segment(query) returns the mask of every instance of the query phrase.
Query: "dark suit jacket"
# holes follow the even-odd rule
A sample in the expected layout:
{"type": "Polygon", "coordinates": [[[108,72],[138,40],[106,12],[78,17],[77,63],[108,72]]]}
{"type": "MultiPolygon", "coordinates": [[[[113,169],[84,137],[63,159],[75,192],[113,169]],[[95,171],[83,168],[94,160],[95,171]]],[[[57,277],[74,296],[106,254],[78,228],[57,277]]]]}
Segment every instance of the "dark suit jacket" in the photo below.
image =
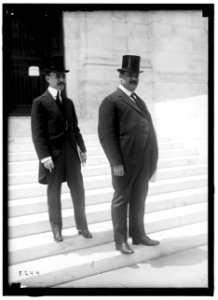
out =
{"type": "Polygon", "coordinates": [[[63,147],[64,142],[68,139],[72,147],[76,151],[72,151],[72,155],[77,155],[77,148],[76,144],[79,146],[82,152],[86,151],[85,145],[79,128],[76,114],[73,102],[69,99],[62,96],[63,105],[65,110],[65,118],[55,102],[55,101],[49,92],[45,91],[42,95],[37,98],[33,100],[31,116],[31,125],[33,142],[36,150],[37,155],[39,159],[39,182],[46,184],[46,175],[48,174],[48,170],[44,168],[43,164],[41,162],[42,159],[49,156],[53,158],[54,162],[60,154],[63,147]]]}
{"type": "Polygon", "coordinates": [[[104,99],[99,108],[99,117],[98,132],[100,141],[111,166],[123,164],[124,166],[129,163],[140,166],[140,163],[144,162],[144,156],[146,155],[148,147],[152,150],[149,152],[149,161],[150,165],[148,169],[150,173],[149,176],[152,176],[157,164],[158,154],[158,149],[156,136],[151,117],[144,102],[137,95],[137,104],[132,101],[119,87],[116,91],[104,99]]]}

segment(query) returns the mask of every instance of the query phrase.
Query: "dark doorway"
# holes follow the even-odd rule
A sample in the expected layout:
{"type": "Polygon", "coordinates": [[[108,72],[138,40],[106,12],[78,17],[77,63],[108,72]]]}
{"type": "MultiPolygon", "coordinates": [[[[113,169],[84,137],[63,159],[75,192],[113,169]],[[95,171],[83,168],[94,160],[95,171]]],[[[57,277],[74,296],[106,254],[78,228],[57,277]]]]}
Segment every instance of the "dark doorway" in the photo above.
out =
{"type": "Polygon", "coordinates": [[[41,94],[46,89],[46,84],[43,76],[39,76],[35,73],[33,76],[29,76],[29,67],[34,66],[36,70],[41,69],[45,57],[52,55],[63,55],[63,36],[62,13],[60,7],[46,5],[32,4],[21,4],[15,5],[11,4],[3,5],[3,79],[4,92],[3,99],[3,104],[7,111],[8,115],[30,115],[32,100],[41,94]]]}

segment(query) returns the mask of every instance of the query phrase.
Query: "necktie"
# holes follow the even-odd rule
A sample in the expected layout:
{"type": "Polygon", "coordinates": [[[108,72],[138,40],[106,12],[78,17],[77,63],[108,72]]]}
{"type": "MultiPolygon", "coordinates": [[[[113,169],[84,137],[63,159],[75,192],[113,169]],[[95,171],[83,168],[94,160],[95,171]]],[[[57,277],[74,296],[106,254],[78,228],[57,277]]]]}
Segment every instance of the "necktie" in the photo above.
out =
{"type": "Polygon", "coordinates": [[[60,109],[62,109],[62,103],[60,99],[59,90],[56,97],[56,102],[60,109]]]}
{"type": "Polygon", "coordinates": [[[137,104],[137,99],[134,93],[131,93],[130,97],[133,99],[136,104],[137,104]]]}
{"type": "Polygon", "coordinates": [[[65,115],[65,111],[63,103],[61,100],[59,92],[59,90],[56,97],[56,102],[59,108],[63,115],[64,117],[65,115]]]}

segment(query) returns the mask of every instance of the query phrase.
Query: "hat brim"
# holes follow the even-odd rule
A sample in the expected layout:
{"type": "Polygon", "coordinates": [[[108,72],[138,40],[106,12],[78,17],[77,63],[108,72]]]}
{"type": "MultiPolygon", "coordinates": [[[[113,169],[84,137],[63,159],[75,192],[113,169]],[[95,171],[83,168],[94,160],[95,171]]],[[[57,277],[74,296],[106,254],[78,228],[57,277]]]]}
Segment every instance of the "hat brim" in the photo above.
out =
{"type": "Polygon", "coordinates": [[[142,73],[145,71],[141,71],[132,69],[117,69],[118,72],[123,72],[136,73],[142,73]]]}

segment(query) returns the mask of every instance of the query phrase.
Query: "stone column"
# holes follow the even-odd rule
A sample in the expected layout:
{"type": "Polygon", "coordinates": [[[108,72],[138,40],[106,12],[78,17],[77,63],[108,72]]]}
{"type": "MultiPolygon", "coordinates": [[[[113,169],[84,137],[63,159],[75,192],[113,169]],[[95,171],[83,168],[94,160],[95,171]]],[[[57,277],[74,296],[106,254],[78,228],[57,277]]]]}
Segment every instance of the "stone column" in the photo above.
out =
{"type": "Polygon", "coordinates": [[[67,86],[66,88],[67,92],[67,96],[72,99],[76,107],[77,112],[78,116],[84,117],[86,114],[86,99],[83,97],[81,97],[81,91],[82,87],[81,80],[81,76],[83,76],[83,72],[84,61],[86,54],[86,38],[87,34],[86,29],[86,20],[84,12],[64,12],[63,20],[64,34],[65,56],[65,66],[71,71],[67,75],[67,86]]]}

